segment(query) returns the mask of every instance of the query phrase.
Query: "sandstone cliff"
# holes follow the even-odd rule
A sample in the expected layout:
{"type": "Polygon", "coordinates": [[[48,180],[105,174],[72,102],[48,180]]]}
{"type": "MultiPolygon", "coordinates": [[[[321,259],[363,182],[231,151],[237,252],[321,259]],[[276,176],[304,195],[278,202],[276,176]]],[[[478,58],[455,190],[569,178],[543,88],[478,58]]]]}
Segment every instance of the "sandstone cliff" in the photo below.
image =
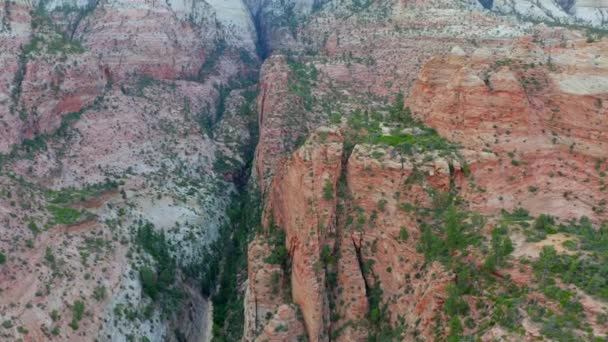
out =
{"type": "MultiPolygon", "coordinates": [[[[261,134],[256,156],[256,175],[264,191],[264,231],[257,234],[249,250],[249,282],[247,286],[245,340],[264,340],[278,325],[274,314],[283,304],[296,303],[309,340],[392,340],[441,339],[461,332],[484,339],[533,339],[548,334],[525,316],[519,336],[495,321],[505,307],[495,294],[514,286],[505,274],[510,274],[519,286],[525,285],[552,310],[558,310],[523,258],[492,272],[496,288],[477,278],[467,290],[454,290],[471,280],[468,271],[481,275],[489,269],[484,260],[497,239],[490,233],[502,230],[509,212],[524,208],[529,222],[534,215],[549,214],[565,220],[587,217],[597,224],[606,219],[604,186],[605,96],[604,41],[592,42],[584,32],[538,25],[489,15],[471,2],[409,2],[368,4],[347,15],[354,8],[326,3],[299,32],[301,41],[320,50],[319,56],[299,55],[296,65],[315,68],[317,76],[302,89],[281,87],[303,80],[290,57],[272,57],[262,69],[263,91],[258,100],[261,134]],[[444,200],[463,211],[461,225],[473,230],[482,243],[451,254],[452,263],[429,255],[433,230],[447,242],[444,200]],[[405,129],[394,126],[393,115],[403,120],[408,115],[386,105],[395,93],[405,94],[413,115],[458,146],[446,145],[417,123],[405,129]],[[340,161],[320,153],[336,142],[323,126],[331,122],[341,135],[343,156],[340,161]],[[454,315],[455,296],[463,299],[468,315],[466,328],[454,315]],[[287,124],[294,105],[307,120],[305,125],[287,124]],[[284,143],[309,131],[313,132],[302,146],[284,143]],[[329,177],[326,189],[315,185],[337,170],[341,175],[329,177]],[[275,264],[274,253],[286,254],[285,260],[275,264]],[[303,236],[307,238],[306,249],[300,246],[303,236]],[[284,240],[275,236],[278,231],[285,234],[284,240]],[[316,160],[301,159],[319,154],[316,160]],[[317,166],[324,161],[321,173],[317,166]]],[[[532,250],[537,259],[542,245],[532,245],[507,223],[517,256],[532,250]]],[[[298,340],[302,326],[281,321],[282,339],[298,340]]],[[[599,311],[582,304],[594,334],[606,333],[591,318],[599,311]]],[[[558,240],[544,242],[559,247],[558,240]]],[[[602,300],[594,302],[604,309],[602,300]]]]}
{"type": "Polygon", "coordinates": [[[541,31],[533,38],[522,39],[503,49],[480,48],[467,54],[455,47],[450,54],[429,61],[422,70],[408,101],[414,113],[445,136],[471,149],[487,149],[497,156],[472,168],[474,177],[487,192],[476,196],[474,202],[484,211],[524,206],[536,213],[550,213],[567,218],[594,217],[599,221],[606,219],[603,210],[597,210],[605,200],[602,177],[594,166],[597,160],[605,157],[607,127],[603,118],[606,114],[607,89],[602,89],[608,82],[602,79],[606,73],[605,64],[602,60],[606,46],[603,42],[586,44],[580,36],[571,37],[570,44],[562,44],[567,34],[547,37],[547,32],[541,31]],[[530,186],[539,188],[533,194],[529,190],[530,186]]]}

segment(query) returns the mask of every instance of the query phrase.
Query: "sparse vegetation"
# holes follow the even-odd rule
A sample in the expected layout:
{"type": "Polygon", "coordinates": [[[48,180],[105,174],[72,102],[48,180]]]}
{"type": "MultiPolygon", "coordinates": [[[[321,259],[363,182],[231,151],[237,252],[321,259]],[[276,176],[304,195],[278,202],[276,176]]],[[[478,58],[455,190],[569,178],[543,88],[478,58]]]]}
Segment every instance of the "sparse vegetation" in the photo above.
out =
{"type": "Polygon", "coordinates": [[[80,221],[81,217],[83,216],[83,212],[79,210],[68,207],[64,207],[53,205],[49,205],[47,209],[53,217],[53,224],[63,224],[67,225],[74,224],[80,221]]]}
{"type": "Polygon", "coordinates": [[[349,116],[348,121],[350,130],[346,135],[346,148],[352,148],[355,144],[364,143],[378,145],[391,146],[404,155],[410,155],[415,153],[434,152],[438,152],[444,154],[457,151],[459,147],[438,135],[436,131],[427,127],[419,121],[413,118],[409,109],[403,105],[403,95],[398,95],[393,105],[389,107],[385,113],[375,112],[370,113],[366,112],[356,111],[349,116]],[[383,133],[381,126],[390,127],[390,134],[383,133]]]}
{"type": "Polygon", "coordinates": [[[100,301],[106,298],[107,292],[106,287],[102,285],[98,285],[100,286],[96,286],[93,292],[93,298],[98,301],[100,301]]]}
{"type": "Polygon", "coordinates": [[[288,56],[288,65],[291,71],[290,76],[289,88],[290,92],[302,99],[304,108],[308,111],[312,111],[315,100],[312,94],[312,87],[318,79],[318,72],[313,63],[304,63],[297,61],[294,57],[288,56]]]}
{"type": "Polygon", "coordinates": [[[32,27],[36,33],[27,45],[23,47],[23,52],[25,56],[33,56],[42,52],[50,54],[78,54],[87,51],[80,42],[73,39],[65,33],[58,30],[54,25],[49,17],[49,15],[43,6],[37,6],[32,13],[32,27]]]}
{"type": "Polygon", "coordinates": [[[84,314],[85,308],[85,304],[84,302],[80,300],[76,300],[73,305],[72,308],[72,319],[69,325],[73,330],[78,330],[79,328],[79,323],[82,319],[84,314]]]}
{"type": "Polygon", "coordinates": [[[502,225],[493,229],[491,239],[491,252],[487,257],[485,261],[485,266],[488,270],[493,271],[498,267],[503,267],[505,262],[505,258],[514,250],[511,239],[508,235],[508,230],[506,226],[502,225]]]}
{"type": "Polygon", "coordinates": [[[269,243],[271,247],[271,254],[264,261],[271,264],[286,265],[288,260],[288,251],[285,245],[285,232],[277,226],[271,225],[269,229],[268,238],[269,243]]]}
{"type": "MultiPolygon", "coordinates": [[[[591,295],[608,301],[608,270],[602,266],[608,264],[608,228],[604,224],[598,229],[594,228],[589,220],[584,217],[578,222],[572,222],[555,226],[555,220],[550,220],[553,224],[547,234],[562,232],[573,234],[579,239],[580,252],[575,254],[558,254],[553,247],[544,247],[541,257],[534,265],[536,274],[542,284],[554,285],[550,277],[559,277],[563,282],[575,285],[591,295]]],[[[544,228],[548,219],[538,220],[544,228]]]]}

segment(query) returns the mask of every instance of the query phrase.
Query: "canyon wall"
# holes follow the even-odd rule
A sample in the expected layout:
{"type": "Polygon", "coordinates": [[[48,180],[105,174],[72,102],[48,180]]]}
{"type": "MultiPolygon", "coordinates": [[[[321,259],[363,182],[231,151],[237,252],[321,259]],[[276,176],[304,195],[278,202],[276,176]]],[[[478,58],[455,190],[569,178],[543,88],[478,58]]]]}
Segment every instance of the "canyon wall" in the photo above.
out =
{"type": "Polygon", "coordinates": [[[602,1],[474,1],[470,0],[294,1],[93,0],[19,1],[0,3],[0,313],[2,340],[125,340],[141,336],[151,341],[209,340],[213,336],[241,337],[240,324],[245,341],[328,341],[480,339],[527,340],[565,336],[580,339],[606,336],[608,307],[602,295],[603,278],[584,239],[608,218],[605,180],[608,137],[608,45],[604,35],[606,10],[602,1]],[[548,245],[560,252],[555,261],[586,254],[589,258],[570,265],[580,274],[599,274],[586,284],[538,277],[548,245]],[[243,255],[231,265],[226,254],[243,255]],[[253,210],[235,197],[254,201],[253,210]]]}
{"type": "Polygon", "coordinates": [[[2,222],[0,248],[4,261],[0,267],[2,334],[2,340],[123,340],[139,335],[151,341],[208,338],[211,333],[209,299],[202,295],[198,282],[181,270],[196,268],[206,257],[205,246],[216,240],[220,227],[226,223],[225,211],[236,188],[232,182],[248,159],[246,147],[254,143],[249,124],[255,121],[252,95],[259,62],[256,49],[257,37],[251,15],[243,2],[143,1],[3,1],[0,5],[0,128],[0,215],[2,222]],[[159,280],[170,264],[174,276],[159,280]],[[153,274],[146,284],[142,276],[153,274]],[[232,167],[219,167],[230,162],[232,167]]]}
{"type": "MultiPolygon", "coordinates": [[[[477,273],[484,273],[483,258],[491,231],[498,226],[503,214],[523,207],[532,215],[548,214],[567,221],[587,217],[597,224],[606,220],[603,165],[605,153],[606,75],[604,59],[605,40],[595,41],[585,32],[492,15],[473,2],[421,1],[371,3],[361,7],[328,2],[299,31],[300,38],[307,46],[319,49],[318,55],[274,56],[265,62],[261,75],[262,94],[257,98],[261,133],[256,155],[255,173],[264,193],[264,231],[257,234],[250,246],[247,291],[245,340],[314,340],[429,340],[445,338],[455,330],[446,303],[453,304],[452,292],[462,270],[438,261],[430,261],[425,248],[428,229],[447,229],[440,219],[429,219],[442,203],[444,194],[453,194],[458,207],[470,214],[486,242],[466,250],[460,258],[477,273]],[[452,150],[436,141],[424,143],[424,128],[408,128],[398,133],[388,118],[396,110],[388,105],[398,97],[402,93],[415,121],[432,128],[457,146],[452,150]],[[390,145],[395,136],[413,134],[413,142],[390,145]],[[327,150],[338,142],[342,145],[342,159],[327,150]],[[289,118],[292,113],[304,110],[305,123],[289,118]],[[308,139],[292,144],[293,137],[308,133],[308,139]],[[315,77],[299,72],[303,69],[315,69],[315,77]],[[288,87],[296,83],[305,84],[304,88],[288,87]],[[274,256],[287,254],[279,263],[274,256]],[[372,120],[381,120],[375,129],[372,120]]],[[[498,325],[481,332],[472,323],[463,330],[483,339],[534,339],[544,334],[531,323],[514,335],[498,325]]],[[[493,275],[503,280],[503,271],[517,277],[518,284],[536,288],[529,268],[517,262],[493,275]]],[[[461,297],[469,303],[471,319],[484,321],[488,293],[461,297]]],[[[516,255],[531,247],[514,234],[516,255]]],[[[589,306],[583,307],[589,318],[597,311],[589,306]]],[[[492,10],[507,13],[496,0],[492,10]]],[[[568,9],[569,13],[589,4],[577,4],[568,9]]],[[[604,330],[593,324],[593,333],[604,334],[604,330]]],[[[587,24],[604,25],[586,16],[587,24]]],[[[568,4],[555,4],[560,12],[568,4]]]]}

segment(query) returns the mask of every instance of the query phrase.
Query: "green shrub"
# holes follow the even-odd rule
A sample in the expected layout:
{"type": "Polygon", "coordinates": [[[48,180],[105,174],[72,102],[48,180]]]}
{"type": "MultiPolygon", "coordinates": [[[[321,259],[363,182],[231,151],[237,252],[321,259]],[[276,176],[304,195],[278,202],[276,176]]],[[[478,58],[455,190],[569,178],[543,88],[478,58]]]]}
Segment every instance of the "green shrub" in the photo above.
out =
{"type": "Polygon", "coordinates": [[[553,234],[557,232],[555,226],[555,220],[552,216],[543,214],[542,214],[535,220],[534,225],[535,230],[543,231],[548,234],[553,234]]]}
{"type": "Polygon", "coordinates": [[[277,227],[271,229],[269,242],[271,246],[271,254],[264,261],[268,263],[273,264],[286,265],[288,260],[288,251],[285,245],[285,232],[277,227]]]}
{"type": "Polygon", "coordinates": [[[400,229],[399,235],[399,239],[400,241],[404,241],[408,240],[409,236],[409,234],[406,228],[407,227],[401,226],[400,229]]]}
{"type": "Polygon", "coordinates": [[[329,246],[325,245],[322,249],[321,254],[321,259],[325,265],[332,265],[336,264],[337,260],[335,256],[333,256],[329,246]]]}
{"type": "Polygon", "coordinates": [[[69,324],[70,327],[74,330],[78,330],[79,328],[79,323],[82,319],[84,314],[85,309],[85,305],[83,301],[78,300],[76,301],[75,301],[72,307],[72,320],[69,324]]]}
{"type": "Polygon", "coordinates": [[[107,291],[105,286],[101,285],[96,287],[95,288],[93,294],[94,299],[95,299],[98,301],[105,299],[107,291]]]}
{"type": "Polygon", "coordinates": [[[450,333],[448,339],[448,341],[453,342],[460,342],[461,340],[461,335],[463,331],[462,324],[458,316],[453,316],[450,321],[450,333]]]}
{"type": "Polygon", "coordinates": [[[332,200],[334,197],[334,193],[333,184],[330,179],[327,179],[323,188],[323,198],[327,201],[332,200]]]}
{"type": "Polygon", "coordinates": [[[308,64],[297,62],[294,57],[288,56],[287,63],[290,69],[290,71],[288,87],[291,93],[301,98],[303,103],[304,109],[311,111],[315,102],[315,98],[312,94],[312,87],[317,80],[318,72],[313,63],[308,64]]]}
{"type": "Polygon", "coordinates": [[[86,186],[86,187],[80,189],[74,188],[66,188],[58,190],[48,190],[46,193],[46,197],[50,203],[57,205],[71,205],[71,204],[83,201],[100,196],[104,192],[116,189],[118,186],[118,182],[107,180],[105,182],[86,186]]]}
{"type": "Polygon", "coordinates": [[[58,321],[61,317],[56,309],[53,309],[50,314],[50,316],[53,322],[54,322],[58,321]]]}
{"type": "Polygon", "coordinates": [[[84,313],[85,307],[84,301],[76,300],[73,306],[73,319],[80,321],[82,318],[84,313]]]}
{"type": "Polygon", "coordinates": [[[154,300],[160,301],[163,307],[169,312],[177,305],[181,295],[178,290],[172,288],[175,281],[175,262],[170,252],[170,247],[166,239],[164,232],[157,233],[151,223],[145,223],[138,228],[136,239],[137,244],[143,248],[156,262],[155,268],[144,266],[140,268],[139,272],[142,285],[142,291],[148,296],[154,300]]]}
{"type": "Polygon", "coordinates": [[[76,209],[71,208],[67,207],[62,207],[54,205],[47,206],[47,209],[53,216],[53,224],[65,224],[67,225],[77,223],[80,219],[82,215],[82,212],[76,209]]]}
{"type": "Polygon", "coordinates": [[[159,285],[157,280],[157,276],[156,272],[152,269],[145,266],[140,268],[139,272],[142,285],[142,289],[145,294],[154,300],[157,299],[158,294],[159,290],[159,285]]]}
{"type": "Polygon", "coordinates": [[[444,310],[447,315],[451,317],[457,315],[465,315],[469,312],[469,307],[467,303],[463,299],[461,291],[458,287],[453,284],[449,284],[446,291],[447,295],[444,306],[444,310]]]}
{"type": "Polygon", "coordinates": [[[485,261],[485,266],[488,270],[493,271],[497,267],[503,266],[505,258],[514,250],[512,242],[508,234],[507,228],[503,226],[499,226],[492,231],[491,244],[491,251],[485,261]]]}

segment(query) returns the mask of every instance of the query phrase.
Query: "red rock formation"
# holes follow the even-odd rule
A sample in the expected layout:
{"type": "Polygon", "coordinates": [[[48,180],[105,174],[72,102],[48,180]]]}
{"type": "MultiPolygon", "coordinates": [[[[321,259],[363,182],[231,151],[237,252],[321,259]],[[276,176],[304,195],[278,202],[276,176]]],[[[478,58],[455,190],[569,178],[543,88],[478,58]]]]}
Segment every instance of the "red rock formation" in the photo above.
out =
{"type": "MultiPolygon", "coordinates": [[[[420,229],[412,214],[403,209],[404,204],[420,207],[432,207],[432,199],[426,190],[447,191],[450,185],[450,173],[447,160],[437,157],[432,158],[430,162],[423,162],[423,156],[415,156],[412,161],[402,161],[400,156],[390,149],[361,145],[357,145],[349,158],[347,172],[347,181],[350,200],[350,215],[354,216],[355,223],[346,223],[342,230],[342,234],[351,238],[353,242],[351,246],[358,256],[360,265],[369,263],[372,267],[364,274],[367,290],[378,287],[382,290],[381,310],[385,312],[393,328],[397,328],[402,324],[409,328],[408,333],[416,331],[422,336],[429,338],[433,337],[431,329],[436,316],[441,313],[446,284],[452,280],[452,276],[446,272],[440,264],[436,263],[428,268],[423,268],[424,258],[416,249],[420,236],[420,229]],[[400,237],[405,230],[407,238],[400,237]],[[422,178],[418,181],[411,181],[418,177],[422,178]],[[382,309],[383,304],[388,306],[382,309]]],[[[348,282],[338,283],[338,287],[345,290],[354,284],[348,282]]],[[[364,339],[367,335],[359,333],[358,340],[364,339]]],[[[350,340],[345,336],[344,341],[350,340]]]]}
{"type": "Polygon", "coordinates": [[[289,133],[282,123],[286,120],[284,116],[291,104],[287,99],[294,99],[290,97],[287,89],[289,77],[289,69],[285,62],[283,57],[271,57],[264,65],[261,71],[260,84],[260,93],[257,100],[258,124],[260,128],[260,144],[257,145],[255,158],[256,160],[255,168],[261,192],[265,193],[273,172],[278,166],[279,160],[284,157],[284,154],[287,149],[284,137],[289,133]]]}
{"type": "Polygon", "coordinates": [[[342,148],[342,138],[339,130],[319,129],[313,137],[295,153],[293,157],[281,168],[274,178],[269,195],[266,208],[267,215],[272,215],[273,223],[286,232],[286,243],[291,260],[291,287],[293,300],[301,309],[309,338],[313,340],[327,340],[328,309],[327,295],[324,290],[326,278],[321,259],[321,252],[325,245],[333,246],[329,236],[335,234],[335,190],[338,178],[341,172],[342,148]]]}
{"type": "Polygon", "coordinates": [[[299,341],[305,338],[306,331],[305,330],[301,320],[297,315],[297,307],[285,305],[281,305],[277,310],[275,315],[268,323],[263,332],[257,337],[256,341],[282,342],[283,341],[299,341]]]}
{"type": "Polygon", "coordinates": [[[495,212],[520,206],[528,207],[534,214],[549,213],[566,218],[576,218],[584,215],[598,219],[606,217],[601,208],[605,198],[600,172],[595,166],[598,159],[605,158],[608,141],[608,127],[602,118],[607,113],[608,89],[608,68],[598,60],[608,49],[606,42],[588,44],[580,42],[571,47],[545,47],[526,38],[505,49],[479,49],[468,56],[455,47],[449,55],[435,58],[425,65],[407,101],[415,114],[442,134],[470,149],[493,151],[496,155],[472,166],[472,176],[485,192],[471,191],[469,196],[477,208],[485,212],[495,212]]]}
{"type": "MultiPolygon", "coordinates": [[[[447,160],[434,155],[428,163],[428,156],[417,155],[410,161],[401,159],[394,150],[357,144],[343,171],[341,134],[339,130],[321,128],[277,171],[271,184],[265,210],[267,225],[272,224],[284,230],[291,263],[290,289],[293,300],[301,310],[309,340],[327,340],[330,334],[338,341],[363,341],[374,328],[368,320],[370,309],[368,298],[375,289],[381,290],[381,312],[388,316],[383,317],[395,330],[402,326],[414,327],[421,336],[432,337],[432,323],[441,312],[446,284],[453,279],[439,264],[423,269],[424,257],[415,250],[420,234],[417,221],[401,207],[405,203],[417,206],[432,206],[433,201],[427,190],[445,191],[449,190],[451,176],[447,160]],[[336,212],[336,186],[343,186],[349,198],[339,198],[341,210],[336,212]],[[407,179],[418,177],[422,175],[422,183],[409,184],[407,179]],[[343,184],[337,185],[341,171],[347,174],[343,184]],[[401,240],[402,229],[407,230],[408,240],[401,240]]],[[[260,263],[264,255],[268,255],[267,246],[259,240],[271,238],[262,234],[258,236],[249,249],[249,277],[247,308],[249,325],[247,339],[252,341],[259,333],[261,316],[278,309],[277,296],[268,294],[268,277],[277,266],[260,263]],[[252,327],[253,318],[257,324],[257,335],[252,327]]]]}
{"type": "MultiPolygon", "coordinates": [[[[19,0],[0,2],[0,218],[0,252],[8,258],[0,267],[0,314],[14,326],[2,331],[2,339],[45,340],[120,340],[131,334],[154,341],[173,338],[177,331],[195,341],[209,333],[207,299],[194,290],[180,284],[182,277],[176,268],[175,288],[183,289],[184,299],[171,316],[160,317],[161,305],[150,305],[146,310],[146,318],[133,320],[133,314],[145,312],[142,306],[153,303],[141,290],[138,268],[131,256],[141,255],[140,261],[152,261],[145,251],[131,249],[136,222],[150,221],[180,246],[176,263],[189,263],[203,256],[199,253],[224,219],[232,184],[223,183],[222,189],[203,194],[204,188],[212,183],[193,185],[190,190],[179,189],[191,180],[206,177],[222,182],[212,168],[219,149],[228,158],[238,159],[238,144],[229,145],[212,139],[211,132],[201,129],[201,121],[216,122],[221,90],[247,76],[258,66],[253,41],[234,39],[236,33],[252,37],[254,32],[235,32],[254,26],[243,4],[230,10],[231,25],[223,25],[225,16],[216,14],[216,8],[203,2],[183,1],[118,0],[104,1],[45,1],[19,0]],[[61,203],[61,210],[87,211],[76,221],[58,225],[51,211],[50,188],[65,193],[83,191],[88,193],[70,203],[61,203]],[[84,187],[105,182],[120,176],[121,194],[101,195],[84,187]],[[70,327],[72,307],[77,299],[86,303],[84,316],[77,326],[70,327]],[[60,317],[50,318],[54,309],[60,317]],[[240,58],[244,56],[250,57],[247,64],[240,58]],[[89,201],[97,203],[93,208],[87,206],[89,201]]],[[[238,112],[229,105],[235,93],[221,95],[227,111],[238,112]]],[[[245,125],[233,125],[231,134],[249,140],[241,131],[245,125]]],[[[221,1],[229,6],[236,2],[221,1]]]]}
{"type": "Polygon", "coordinates": [[[271,255],[271,245],[267,242],[268,237],[264,235],[258,235],[255,240],[251,242],[248,248],[248,282],[244,305],[245,309],[245,333],[244,339],[247,341],[253,341],[262,331],[277,311],[280,305],[284,302],[285,292],[285,288],[289,275],[285,275],[280,265],[266,262],[267,258],[271,255]]]}

